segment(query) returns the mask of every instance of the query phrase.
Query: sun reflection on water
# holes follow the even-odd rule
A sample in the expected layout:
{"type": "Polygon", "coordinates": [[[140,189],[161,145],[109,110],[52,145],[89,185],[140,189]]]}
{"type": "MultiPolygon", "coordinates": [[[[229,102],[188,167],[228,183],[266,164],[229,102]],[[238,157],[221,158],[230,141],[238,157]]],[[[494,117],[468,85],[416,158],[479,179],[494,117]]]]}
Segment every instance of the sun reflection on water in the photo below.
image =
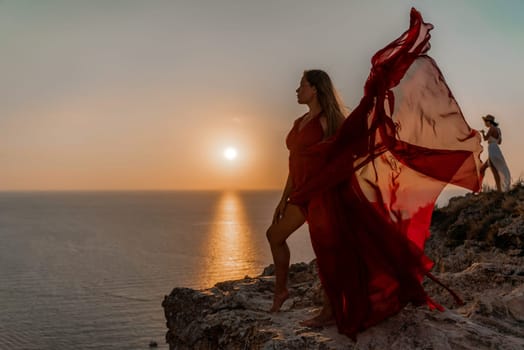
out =
{"type": "Polygon", "coordinates": [[[208,287],[217,282],[221,281],[241,278],[248,274],[251,274],[259,267],[254,260],[254,250],[257,249],[256,242],[253,238],[253,230],[247,219],[244,204],[240,195],[234,192],[224,192],[219,199],[215,208],[214,217],[209,229],[208,236],[202,249],[204,260],[203,258],[202,267],[199,274],[199,284],[203,287],[208,287]]]}

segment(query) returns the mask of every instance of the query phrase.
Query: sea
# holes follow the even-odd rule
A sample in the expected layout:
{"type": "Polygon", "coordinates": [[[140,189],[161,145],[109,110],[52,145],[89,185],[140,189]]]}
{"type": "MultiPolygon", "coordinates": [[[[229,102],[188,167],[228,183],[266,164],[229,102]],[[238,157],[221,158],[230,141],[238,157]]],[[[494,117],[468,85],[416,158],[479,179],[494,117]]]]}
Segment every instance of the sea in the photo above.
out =
{"type": "MultiPolygon", "coordinates": [[[[206,192],[180,191],[146,191],[142,192],[0,192],[0,349],[149,349],[150,342],[156,342],[159,349],[168,349],[165,343],[166,323],[161,303],[174,287],[207,288],[220,281],[259,275],[272,260],[265,233],[281,193],[277,191],[206,192]]],[[[311,261],[314,256],[305,225],[289,238],[292,262],[311,261]]]]}

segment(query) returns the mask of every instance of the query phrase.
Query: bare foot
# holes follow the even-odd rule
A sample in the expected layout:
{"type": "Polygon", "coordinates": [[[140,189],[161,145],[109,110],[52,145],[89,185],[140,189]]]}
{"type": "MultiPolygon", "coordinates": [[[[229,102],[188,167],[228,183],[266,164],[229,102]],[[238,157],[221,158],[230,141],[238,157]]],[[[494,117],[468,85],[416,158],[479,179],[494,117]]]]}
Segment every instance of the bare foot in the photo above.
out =
{"type": "Polygon", "coordinates": [[[278,312],[280,309],[283,303],[288,299],[289,295],[289,293],[287,289],[282,292],[274,294],[273,303],[273,304],[270,310],[271,313],[278,312]]]}
{"type": "Polygon", "coordinates": [[[323,309],[324,310],[321,310],[320,314],[310,319],[305,320],[299,323],[301,326],[315,328],[321,328],[327,326],[333,325],[335,324],[335,320],[331,311],[323,309]]]}

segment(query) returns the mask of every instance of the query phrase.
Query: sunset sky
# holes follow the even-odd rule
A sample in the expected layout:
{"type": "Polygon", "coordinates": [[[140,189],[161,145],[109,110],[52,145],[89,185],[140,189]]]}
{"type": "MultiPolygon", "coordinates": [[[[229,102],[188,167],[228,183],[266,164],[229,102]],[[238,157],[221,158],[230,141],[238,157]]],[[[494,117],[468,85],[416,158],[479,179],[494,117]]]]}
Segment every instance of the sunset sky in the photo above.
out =
{"type": "Polygon", "coordinates": [[[514,178],[524,177],[524,68],[524,0],[461,0],[421,1],[393,0],[374,1],[346,0],[329,1],[307,0],[170,0],[38,1],[0,0],[0,36],[2,45],[0,93],[0,190],[105,190],[188,189],[281,189],[287,174],[287,154],[284,139],[294,120],[307,110],[296,103],[295,90],[304,69],[319,68],[328,71],[349,108],[355,107],[361,96],[373,53],[400,35],[408,26],[411,5],[420,10],[425,20],[433,25],[430,55],[437,61],[469,124],[478,130],[483,127],[480,115],[495,114],[503,133],[502,149],[514,178]],[[223,156],[226,147],[235,147],[238,153],[232,160],[223,156]]]}

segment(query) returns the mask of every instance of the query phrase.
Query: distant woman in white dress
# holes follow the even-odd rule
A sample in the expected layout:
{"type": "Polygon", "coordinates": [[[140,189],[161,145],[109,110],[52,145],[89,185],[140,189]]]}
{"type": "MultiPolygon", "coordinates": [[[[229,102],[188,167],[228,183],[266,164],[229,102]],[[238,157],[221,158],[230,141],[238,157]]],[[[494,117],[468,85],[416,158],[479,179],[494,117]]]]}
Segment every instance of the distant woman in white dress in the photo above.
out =
{"type": "Polygon", "coordinates": [[[502,135],[494,116],[489,114],[481,118],[484,120],[485,125],[488,129],[487,134],[483,129],[481,132],[484,140],[488,142],[488,159],[482,166],[480,170],[483,177],[487,166],[491,168],[496,184],[498,191],[508,191],[511,183],[510,173],[499,146],[502,141],[502,135]]]}

